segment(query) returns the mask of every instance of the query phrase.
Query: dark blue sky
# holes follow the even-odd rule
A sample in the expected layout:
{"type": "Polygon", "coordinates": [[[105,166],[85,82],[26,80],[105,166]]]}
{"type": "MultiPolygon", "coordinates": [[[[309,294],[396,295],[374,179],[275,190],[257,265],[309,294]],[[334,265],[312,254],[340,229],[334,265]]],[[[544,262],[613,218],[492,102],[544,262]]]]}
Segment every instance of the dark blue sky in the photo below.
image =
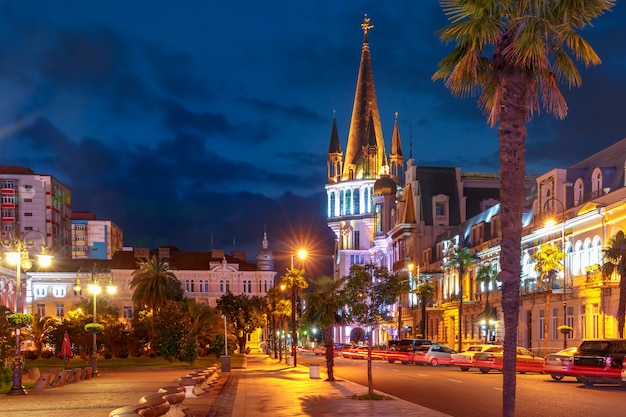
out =
{"type": "MultiPolygon", "coordinates": [[[[410,141],[418,165],[459,166],[465,171],[498,172],[498,131],[489,128],[474,99],[453,99],[441,82],[434,83],[429,79],[448,50],[433,33],[447,22],[436,1],[276,1],[272,2],[184,0],[32,1],[0,1],[0,164],[28,166],[39,173],[51,174],[73,189],[73,210],[94,212],[99,219],[111,219],[123,228],[126,245],[152,247],[171,244],[190,251],[214,248],[246,250],[251,257],[259,248],[265,227],[273,248],[288,248],[315,239],[326,256],[331,235],[325,225],[326,158],[334,109],[344,148],[350,120],[363,34],[360,25],[366,12],[375,26],[369,36],[375,80],[385,138],[389,147],[395,111],[399,113],[404,152],[408,157],[410,141]]],[[[626,6],[622,2],[584,34],[604,61],[603,65],[583,71],[583,88],[565,92],[571,111],[563,122],[542,114],[530,124],[527,146],[528,172],[542,173],[556,166],[566,167],[626,136],[626,6]]]]}

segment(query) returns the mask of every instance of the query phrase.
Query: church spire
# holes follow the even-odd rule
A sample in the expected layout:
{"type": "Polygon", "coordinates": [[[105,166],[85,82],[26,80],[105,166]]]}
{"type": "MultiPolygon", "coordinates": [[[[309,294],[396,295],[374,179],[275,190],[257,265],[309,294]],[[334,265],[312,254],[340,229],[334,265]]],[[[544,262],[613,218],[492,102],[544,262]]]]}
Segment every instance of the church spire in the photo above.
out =
{"type": "Polygon", "coordinates": [[[352,116],[341,179],[346,180],[367,178],[371,172],[375,177],[379,175],[386,160],[384,142],[373,76],[368,39],[368,32],[374,27],[366,14],[364,20],[361,25],[364,35],[361,58],[353,107],[352,116]],[[369,147],[369,136],[370,130],[375,140],[377,149],[376,166],[370,166],[367,160],[368,156],[362,150],[369,147]],[[369,169],[364,170],[365,166],[369,169]]]}
{"type": "Polygon", "coordinates": [[[395,179],[398,184],[404,184],[404,159],[402,151],[401,142],[398,124],[398,112],[396,112],[391,146],[391,151],[389,156],[390,168],[390,175],[395,179]]]}
{"type": "Polygon", "coordinates": [[[333,110],[333,124],[332,126],[330,142],[328,154],[327,167],[328,182],[331,183],[331,182],[335,183],[339,181],[341,177],[341,173],[343,156],[340,145],[339,140],[336,123],[336,112],[333,110]]]}

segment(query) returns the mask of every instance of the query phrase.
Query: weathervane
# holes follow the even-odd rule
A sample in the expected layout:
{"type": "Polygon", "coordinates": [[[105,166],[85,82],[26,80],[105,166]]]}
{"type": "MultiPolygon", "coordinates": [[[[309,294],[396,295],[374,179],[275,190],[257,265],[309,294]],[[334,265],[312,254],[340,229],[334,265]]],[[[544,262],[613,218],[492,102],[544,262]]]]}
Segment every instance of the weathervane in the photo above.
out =
{"type": "Polygon", "coordinates": [[[369,30],[375,27],[369,23],[371,19],[365,14],[364,20],[361,26],[365,33],[366,35],[368,31],[369,30]]]}

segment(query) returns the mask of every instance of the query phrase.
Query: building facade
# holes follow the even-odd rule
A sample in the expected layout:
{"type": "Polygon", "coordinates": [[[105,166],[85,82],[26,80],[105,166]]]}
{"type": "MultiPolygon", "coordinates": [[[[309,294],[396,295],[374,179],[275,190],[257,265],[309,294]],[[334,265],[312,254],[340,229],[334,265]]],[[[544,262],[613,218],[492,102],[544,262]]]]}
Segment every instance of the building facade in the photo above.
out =
{"type": "Polygon", "coordinates": [[[83,212],[73,212],[71,217],[72,221],[72,258],[77,259],[111,259],[114,253],[123,249],[123,232],[116,224],[109,220],[98,220],[93,213],[83,212]]]}

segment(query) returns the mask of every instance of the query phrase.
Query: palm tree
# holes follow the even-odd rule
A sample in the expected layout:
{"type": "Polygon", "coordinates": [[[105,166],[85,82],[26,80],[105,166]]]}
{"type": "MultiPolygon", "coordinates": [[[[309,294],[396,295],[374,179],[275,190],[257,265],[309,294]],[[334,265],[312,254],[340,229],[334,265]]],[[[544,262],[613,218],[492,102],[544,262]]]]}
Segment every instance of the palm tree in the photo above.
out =
{"type": "Polygon", "coordinates": [[[546,296],[543,331],[544,335],[544,354],[547,354],[550,314],[550,299],[553,283],[553,274],[562,270],[563,266],[562,261],[565,255],[560,250],[558,246],[554,244],[545,244],[532,254],[531,258],[536,262],[534,268],[539,274],[538,287],[545,290],[546,296]]]}
{"type": "Polygon", "coordinates": [[[477,271],[476,280],[479,283],[484,283],[485,289],[485,312],[486,316],[491,316],[491,311],[489,303],[490,285],[496,281],[497,273],[498,273],[496,263],[487,263],[480,266],[477,271]]]}
{"type": "Polygon", "coordinates": [[[570,86],[581,86],[581,76],[570,54],[587,66],[601,64],[600,58],[578,32],[614,6],[615,0],[576,1],[496,0],[488,1],[454,0],[439,0],[451,23],[440,31],[441,42],[455,44],[454,49],[440,62],[438,71],[432,76],[433,80],[443,79],[454,96],[473,96],[481,90],[479,105],[486,113],[489,124],[493,127],[499,124],[501,188],[501,228],[502,234],[499,279],[502,283],[505,328],[503,382],[503,417],[512,417],[515,413],[515,358],[519,309],[519,282],[521,274],[521,251],[522,215],[525,194],[524,179],[525,172],[524,143],[527,136],[526,122],[542,109],[560,118],[564,118],[567,112],[567,104],[557,84],[563,80],[570,86]]]}
{"type": "Polygon", "coordinates": [[[463,351],[463,319],[462,315],[463,311],[463,304],[464,288],[463,284],[466,270],[470,268],[475,259],[469,248],[465,247],[455,246],[450,248],[447,254],[447,259],[445,267],[457,269],[459,284],[459,295],[458,340],[458,350],[459,352],[463,351]]]}
{"type": "Polygon", "coordinates": [[[427,282],[421,282],[413,292],[418,295],[421,305],[421,313],[420,332],[423,338],[427,338],[426,332],[427,310],[427,303],[434,297],[435,289],[431,283],[427,282]]]}
{"type": "Polygon", "coordinates": [[[626,306],[626,238],[623,231],[621,231],[610,238],[606,249],[603,250],[603,264],[601,268],[601,273],[604,278],[609,278],[615,272],[620,276],[619,291],[619,299],[617,316],[619,337],[623,339],[624,335],[625,314],[626,306]]]}
{"type": "Polygon", "coordinates": [[[33,340],[36,348],[37,355],[41,357],[42,348],[44,343],[56,328],[60,321],[55,318],[47,316],[42,316],[38,314],[35,314],[33,323],[30,327],[27,333],[33,340]]]}
{"type": "Polygon", "coordinates": [[[282,361],[283,347],[284,340],[282,336],[285,330],[285,326],[287,319],[291,314],[292,308],[290,301],[284,299],[280,299],[277,304],[275,314],[277,319],[279,332],[278,339],[279,340],[278,345],[279,357],[279,361],[282,361]]]}
{"type": "Polygon", "coordinates": [[[180,282],[171,270],[171,266],[168,260],[155,255],[142,259],[137,262],[138,267],[132,274],[132,279],[129,286],[133,292],[132,299],[135,304],[152,310],[153,315],[157,314],[159,309],[164,306],[168,300],[180,301],[183,297],[183,292],[180,282]]]}
{"type": "Polygon", "coordinates": [[[335,325],[341,324],[341,317],[340,312],[345,303],[341,297],[340,290],[343,284],[342,279],[336,281],[327,276],[322,276],[312,283],[314,287],[313,292],[303,294],[307,307],[302,318],[303,321],[312,325],[318,324],[322,331],[326,350],[325,354],[328,378],[327,381],[335,381],[333,370],[334,362],[334,350],[333,327],[335,325]]]}
{"type": "Polygon", "coordinates": [[[269,340],[271,348],[274,353],[274,359],[278,359],[278,350],[277,341],[278,339],[276,333],[278,329],[277,307],[279,302],[283,297],[282,293],[275,287],[271,287],[267,292],[267,316],[269,319],[270,326],[269,327],[269,340]]]}

